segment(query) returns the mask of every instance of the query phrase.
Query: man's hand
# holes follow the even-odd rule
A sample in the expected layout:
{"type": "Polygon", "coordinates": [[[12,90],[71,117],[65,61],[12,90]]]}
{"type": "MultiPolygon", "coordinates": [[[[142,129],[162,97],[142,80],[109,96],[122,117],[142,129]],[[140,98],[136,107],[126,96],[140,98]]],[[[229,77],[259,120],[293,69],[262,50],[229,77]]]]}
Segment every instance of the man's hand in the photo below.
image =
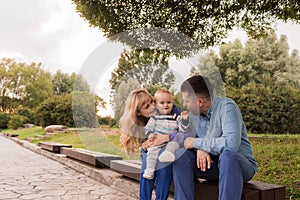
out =
{"type": "Polygon", "coordinates": [[[210,154],[202,150],[198,149],[197,152],[197,158],[196,163],[197,161],[197,167],[202,171],[206,171],[206,169],[210,169],[211,165],[211,164],[213,161],[211,159],[210,154]]]}
{"type": "Polygon", "coordinates": [[[193,143],[195,139],[196,138],[191,137],[187,137],[184,142],[184,146],[186,149],[190,149],[193,148],[193,143]]]}

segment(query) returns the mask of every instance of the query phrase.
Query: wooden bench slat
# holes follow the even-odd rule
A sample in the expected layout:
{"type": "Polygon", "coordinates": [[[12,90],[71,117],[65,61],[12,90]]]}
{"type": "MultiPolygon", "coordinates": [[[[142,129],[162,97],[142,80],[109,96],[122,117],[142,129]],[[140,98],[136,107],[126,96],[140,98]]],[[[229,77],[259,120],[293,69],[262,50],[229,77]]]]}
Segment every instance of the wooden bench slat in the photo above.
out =
{"type": "Polygon", "coordinates": [[[61,153],[67,155],[68,157],[76,159],[89,164],[93,165],[97,167],[110,167],[110,161],[113,160],[120,160],[124,159],[122,157],[110,154],[102,153],[88,150],[79,148],[61,148],[61,153]]]}
{"type": "MultiPolygon", "coordinates": [[[[209,181],[202,179],[196,179],[195,182],[194,191],[195,189],[195,199],[199,199],[210,200],[218,200],[218,189],[217,182],[213,181],[209,181]]],[[[243,188],[242,198],[240,199],[245,200],[259,200],[259,192],[258,190],[247,187],[246,184],[245,184],[243,188]]]]}
{"type": "Polygon", "coordinates": [[[251,180],[247,183],[247,187],[261,191],[260,194],[260,199],[267,200],[272,200],[285,199],[285,186],[282,186],[274,184],[266,183],[264,182],[251,180]]]}
{"type": "Polygon", "coordinates": [[[20,135],[12,133],[8,133],[4,132],[5,133],[1,133],[5,136],[10,137],[18,137],[20,135]]]}
{"type": "Polygon", "coordinates": [[[65,144],[54,142],[39,142],[38,145],[39,146],[43,149],[56,153],[60,153],[61,152],[61,148],[65,147],[66,148],[70,148],[73,146],[69,144],[65,144]]]}
{"type": "Polygon", "coordinates": [[[110,164],[110,168],[114,171],[115,171],[129,178],[136,180],[140,180],[140,176],[141,162],[137,160],[112,160],[110,164]]]}

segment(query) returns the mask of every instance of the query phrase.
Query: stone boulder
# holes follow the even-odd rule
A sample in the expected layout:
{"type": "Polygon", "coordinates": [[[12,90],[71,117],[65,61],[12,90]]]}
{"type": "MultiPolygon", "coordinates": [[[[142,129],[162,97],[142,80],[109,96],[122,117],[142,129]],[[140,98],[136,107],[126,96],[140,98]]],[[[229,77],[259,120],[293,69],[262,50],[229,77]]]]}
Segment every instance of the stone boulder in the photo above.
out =
{"type": "Polygon", "coordinates": [[[46,127],[45,127],[44,131],[47,132],[65,132],[67,128],[67,126],[63,125],[50,125],[46,127]]]}
{"type": "Polygon", "coordinates": [[[23,128],[31,128],[35,126],[34,124],[26,123],[27,124],[23,124],[23,128]]]}

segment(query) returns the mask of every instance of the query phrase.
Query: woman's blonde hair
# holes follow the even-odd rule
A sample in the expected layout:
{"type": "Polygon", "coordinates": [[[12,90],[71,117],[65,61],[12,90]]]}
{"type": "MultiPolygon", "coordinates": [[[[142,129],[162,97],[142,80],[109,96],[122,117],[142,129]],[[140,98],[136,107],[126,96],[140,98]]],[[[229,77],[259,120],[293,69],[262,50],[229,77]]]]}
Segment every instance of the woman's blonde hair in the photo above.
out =
{"type": "Polygon", "coordinates": [[[136,89],[129,94],[126,100],[125,105],[124,113],[120,119],[120,123],[119,123],[121,131],[120,142],[121,148],[128,153],[132,152],[136,152],[146,138],[144,131],[144,127],[150,118],[139,115],[139,110],[145,103],[149,98],[153,101],[153,98],[149,92],[145,89],[136,89]]]}

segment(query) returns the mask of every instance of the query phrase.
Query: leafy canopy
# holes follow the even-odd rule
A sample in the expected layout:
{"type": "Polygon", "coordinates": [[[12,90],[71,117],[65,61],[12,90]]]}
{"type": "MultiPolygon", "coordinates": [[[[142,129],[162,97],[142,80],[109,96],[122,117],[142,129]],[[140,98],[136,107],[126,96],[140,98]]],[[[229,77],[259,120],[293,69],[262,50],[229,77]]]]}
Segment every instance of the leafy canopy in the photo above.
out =
{"type": "Polygon", "coordinates": [[[216,46],[227,34],[231,30],[235,27],[239,27],[245,30],[251,36],[255,37],[261,35],[267,30],[272,28],[272,23],[276,20],[291,21],[299,23],[300,17],[300,2],[292,0],[278,1],[271,0],[259,1],[255,0],[239,1],[217,0],[188,1],[188,0],[177,1],[165,0],[145,0],[141,1],[123,0],[122,1],[116,0],[72,0],[76,6],[77,12],[93,26],[99,28],[107,38],[129,30],[153,27],[175,30],[197,41],[201,47],[216,46]]]}

